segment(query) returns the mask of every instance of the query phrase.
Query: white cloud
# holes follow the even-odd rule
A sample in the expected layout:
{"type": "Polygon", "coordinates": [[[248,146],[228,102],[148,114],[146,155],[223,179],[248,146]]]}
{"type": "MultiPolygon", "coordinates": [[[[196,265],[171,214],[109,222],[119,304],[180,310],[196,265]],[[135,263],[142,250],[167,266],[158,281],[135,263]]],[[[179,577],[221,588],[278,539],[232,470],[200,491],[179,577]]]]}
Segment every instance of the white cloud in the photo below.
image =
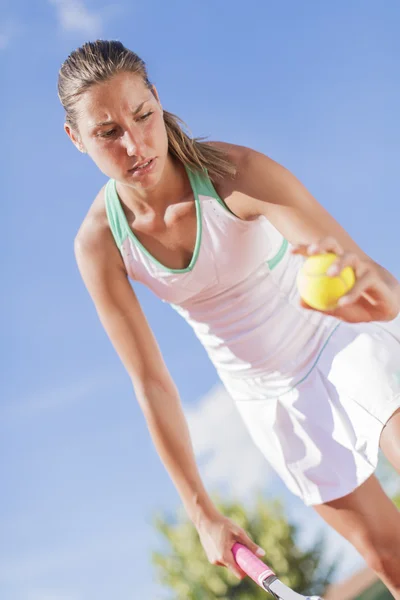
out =
{"type": "Polygon", "coordinates": [[[6,49],[14,38],[22,32],[22,26],[14,20],[8,19],[0,25],[0,51],[6,49]]]}
{"type": "MultiPolygon", "coordinates": [[[[38,551],[33,554],[19,557],[15,559],[2,560],[0,567],[0,584],[17,585],[24,581],[32,580],[39,577],[44,577],[56,572],[67,572],[74,569],[85,567],[89,568],[100,563],[106,563],[112,559],[134,552],[136,542],[130,531],[120,528],[119,532],[115,530],[105,533],[100,537],[84,541],[78,547],[74,545],[55,547],[51,550],[42,553],[38,551]]],[[[53,597],[46,591],[47,596],[43,596],[43,600],[78,600],[77,596],[65,594],[53,597]]],[[[33,600],[42,600],[42,597],[38,596],[33,600]]]]}
{"type": "Polygon", "coordinates": [[[82,0],[49,0],[56,8],[59,22],[63,30],[68,31],[76,31],[92,37],[97,37],[102,34],[103,26],[103,19],[99,12],[96,12],[89,9],[82,0]]]}
{"type": "Polygon", "coordinates": [[[231,398],[221,385],[210,391],[198,404],[195,408],[185,410],[194,447],[206,485],[210,487],[223,485],[229,487],[229,492],[243,499],[249,496],[257,490],[264,488],[266,483],[270,478],[272,472],[265,459],[251,439],[231,398]]]}
{"type": "Polygon", "coordinates": [[[93,394],[110,386],[115,382],[115,376],[109,372],[100,371],[91,374],[80,380],[71,382],[60,383],[58,386],[32,393],[18,400],[11,400],[8,404],[4,403],[1,407],[0,416],[0,422],[8,421],[10,419],[22,419],[36,416],[48,411],[60,409],[93,396],[93,394]]]}

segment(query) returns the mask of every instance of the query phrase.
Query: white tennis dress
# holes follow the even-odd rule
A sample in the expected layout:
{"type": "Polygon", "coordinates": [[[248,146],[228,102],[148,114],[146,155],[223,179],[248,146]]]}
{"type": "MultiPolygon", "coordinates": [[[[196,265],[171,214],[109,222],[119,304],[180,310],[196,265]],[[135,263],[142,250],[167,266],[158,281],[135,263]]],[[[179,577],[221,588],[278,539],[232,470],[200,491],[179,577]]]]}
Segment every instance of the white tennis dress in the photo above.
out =
{"type": "Polygon", "coordinates": [[[369,477],[376,468],[380,434],[386,421],[400,405],[400,316],[390,323],[346,324],[319,312],[306,310],[300,307],[295,277],[304,258],[289,252],[289,244],[264,216],[250,222],[243,221],[232,214],[220,198],[207,175],[187,171],[195,197],[197,218],[197,240],[190,265],[184,269],[168,269],[148,253],[130,229],[118,197],[115,180],[110,180],[106,187],[106,208],[110,226],[130,278],[142,282],[163,300],[171,304],[188,322],[205,348],[223,383],[233,399],[254,441],[291,491],[310,505],[323,503],[348,494],[369,477]]]}

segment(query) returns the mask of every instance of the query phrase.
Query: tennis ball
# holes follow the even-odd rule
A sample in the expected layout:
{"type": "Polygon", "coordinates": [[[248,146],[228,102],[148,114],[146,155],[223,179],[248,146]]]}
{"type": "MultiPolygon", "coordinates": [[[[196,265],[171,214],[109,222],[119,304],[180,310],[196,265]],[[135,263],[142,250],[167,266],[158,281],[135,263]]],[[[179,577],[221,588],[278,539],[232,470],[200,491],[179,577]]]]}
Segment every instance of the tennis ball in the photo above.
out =
{"type": "Polygon", "coordinates": [[[333,253],[328,253],[324,254],[313,255],[307,258],[298,274],[297,281],[297,285],[301,298],[312,308],[323,311],[334,309],[337,305],[338,300],[350,290],[354,286],[355,280],[354,270],[349,266],[344,268],[338,276],[331,277],[326,274],[327,269],[338,257],[333,253]]]}

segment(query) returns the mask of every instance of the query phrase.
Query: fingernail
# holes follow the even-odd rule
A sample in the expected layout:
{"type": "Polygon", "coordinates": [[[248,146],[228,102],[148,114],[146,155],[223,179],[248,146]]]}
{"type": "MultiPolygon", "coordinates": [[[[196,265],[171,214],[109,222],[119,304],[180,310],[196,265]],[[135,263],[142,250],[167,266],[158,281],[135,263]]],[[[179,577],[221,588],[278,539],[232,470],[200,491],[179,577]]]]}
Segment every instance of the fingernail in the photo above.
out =
{"type": "Polygon", "coordinates": [[[308,248],[308,254],[313,254],[317,252],[318,248],[319,247],[315,244],[311,244],[308,248]]]}
{"type": "Polygon", "coordinates": [[[262,548],[258,548],[257,552],[255,553],[259,556],[265,556],[265,552],[262,548]]]}
{"type": "Polygon", "coordinates": [[[331,265],[327,270],[326,272],[328,276],[334,276],[338,274],[339,272],[338,266],[336,265],[331,265]]]}

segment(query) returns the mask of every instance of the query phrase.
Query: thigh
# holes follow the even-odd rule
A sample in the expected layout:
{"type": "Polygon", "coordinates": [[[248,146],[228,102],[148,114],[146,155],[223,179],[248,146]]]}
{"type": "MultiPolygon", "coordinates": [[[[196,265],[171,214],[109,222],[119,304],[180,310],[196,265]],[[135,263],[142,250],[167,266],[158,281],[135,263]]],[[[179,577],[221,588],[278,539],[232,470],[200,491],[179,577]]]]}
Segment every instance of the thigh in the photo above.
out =
{"type": "Polygon", "coordinates": [[[383,429],[380,440],[380,446],[386,457],[399,474],[400,472],[400,409],[398,409],[389,420],[383,429]]]}
{"type": "Polygon", "coordinates": [[[313,507],[322,518],[340,534],[350,542],[363,557],[366,562],[380,577],[384,583],[388,586],[395,598],[400,598],[400,512],[383,490],[375,475],[371,477],[351,493],[346,496],[327,503],[313,507]]]}
{"type": "Polygon", "coordinates": [[[383,490],[375,475],[371,477],[351,493],[341,498],[313,507],[320,516],[358,549],[367,538],[377,543],[384,538],[397,540],[400,548],[400,514],[397,508],[383,490]]]}

